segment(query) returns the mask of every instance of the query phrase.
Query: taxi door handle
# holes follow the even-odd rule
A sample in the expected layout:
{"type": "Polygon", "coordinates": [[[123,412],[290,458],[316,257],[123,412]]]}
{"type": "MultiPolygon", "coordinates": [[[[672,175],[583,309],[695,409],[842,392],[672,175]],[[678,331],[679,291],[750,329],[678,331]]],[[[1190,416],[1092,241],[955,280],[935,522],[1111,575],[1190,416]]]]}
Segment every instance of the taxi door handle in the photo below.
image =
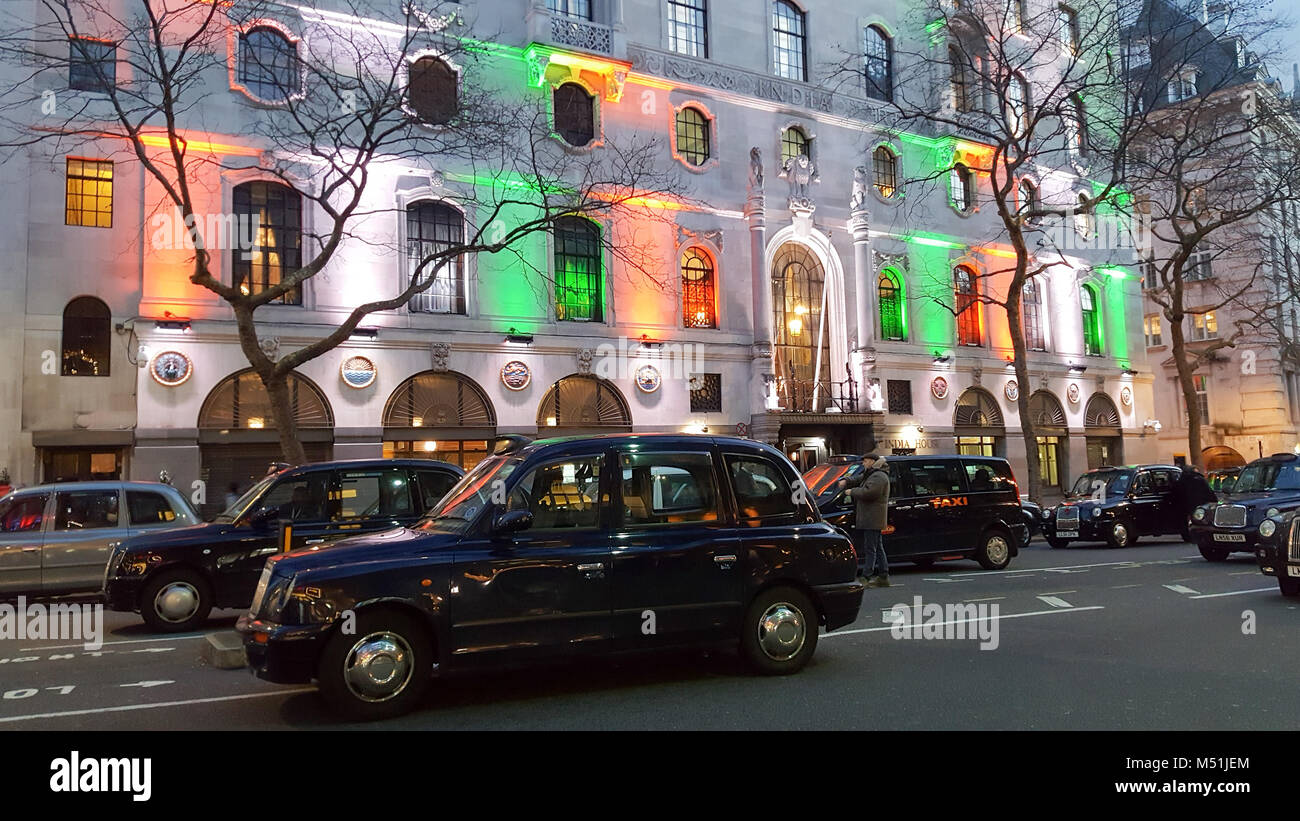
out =
{"type": "Polygon", "coordinates": [[[38,546],[26,546],[21,548],[22,552],[29,553],[34,552],[38,552],[41,548],[38,546]]]}
{"type": "Polygon", "coordinates": [[[322,543],[326,540],[323,538],[317,538],[313,539],[309,539],[305,540],[304,544],[315,544],[322,543]]]}
{"type": "Polygon", "coordinates": [[[724,555],[718,555],[714,557],[715,563],[721,565],[734,563],[737,558],[735,554],[728,554],[724,555]]]}
{"type": "Polygon", "coordinates": [[[604,578],[604,563],[589,563],[587,564],[580,564],[576,567],[579,572],[584,574],[585,578],[590,579],[604,578]]]}

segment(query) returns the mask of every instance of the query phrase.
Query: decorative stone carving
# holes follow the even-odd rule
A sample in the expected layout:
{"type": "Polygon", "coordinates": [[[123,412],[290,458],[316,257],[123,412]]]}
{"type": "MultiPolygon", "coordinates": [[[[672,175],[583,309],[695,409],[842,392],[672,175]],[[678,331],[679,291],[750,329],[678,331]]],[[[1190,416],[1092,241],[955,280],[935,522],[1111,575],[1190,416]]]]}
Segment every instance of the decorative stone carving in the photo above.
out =
{"type": "Polygon", "coordinates": [[[265,355],[272,361],[277,361],[280,355],[280,341],[278,337],[264,337],[259,340],[259,347],[264,355],[265,355]]]}
{"type": "Polygon", "coordinates": [[[450,343],[442,342],[434,342],[430,344],[431,354],[431,365],[433,370],[439,372],[443,372],[448,370],[448,361],[451,347],[450,343]]]}
{"type": "Polygon", "coordinates": [[[581,51],[596,52],[603,54],[611,54],[611,28],[600,24],[557,15],[550,18],[550,28],[552,42],[573,47],[581,51]]]}
{"type": "Polygon", "coordinates": [[[854,170],[854,175],[850,209],[855,212],[865,210],[868,189],[870,184],[869,179],[869,172],[866,166],[857,166],[854,170]]]}
{"type": "Polygon", "coordinates": [[[983,369],[980,364],[977,364],[972,367],[971,372],[972,383],[976,386],[981,384],[983,369]]]}
{"type": "Polygon", "coordinates": [[[530,86],[541,86],[544,80],[545,73],[549,64],[550,58],[549,54],[535,52],[531,53],[527,62],[527,67],[530,86]]]}
{"type": "Polygon", "coordinates": [[[582,348],[577,353],[578,372],[581,374],[591,374],[595,351],[591,348],[582,348]]]}
{"type": "Polygon", "coordinates": [[[724,251],[723,238],[725,233],[720,229],[713,229],[715,230],[706,231],[701,234],[702,238],[714,246],[720,252],[724,251]]]}
{"type": "Polygon", "coordinates": [[[724,233],[721,229],[715,229],[698,232],[692,231],[678,224],[677,229],[677,242],[678,246],[684,246],[692,242],[702,240],[709,243],[721,253],[724,249],[723,241],[724,233]]]}
{"type": "Polygon", "coordinates": [[[627,55],[635,70],[669,79],[707,86],[748,96],[752,96],[797,107],[803,107],[829,112],[838,107],[849,113],[849,106],[835,106],[836,98],[831,92],[806,86],[802,84],[751,72],[739,71],[732,67],[723,67],[704,61],[639,46],[627,45],[627,55]]]}
{"type": "Polygon", "coordinates": [[[811,196],[810,186],[817,178],[816,167],[809,156],[802,154],[798,154],[787,159],[782,166],[781,177],[785,179],[789,185],[790,209],[810,212],[816,209],[811,196]]]}
{"type": "Polygon", "coordinates": [[[878,272],[885,267],[891,267],[906,271],[910,271],[908,255],[904,254],[884,254],[873,248],[873,260],[874,270],[878,272]]]}
{"type": "Polygon", "coordinates": [[[758,342],[751,345],[751,359],[767,359],[769,360],[773,358],[773,349],[770,343],[758,342]]]}
{"type": "Polygon", "coordinates": [[[606,83],[605,98],[610,101],[615,102],[619,102],[622,96],[628,73],[626,70],[615,70],[606,74],[606,83]]]}
{"type": "Polygon", "coordinates": [[[750,153],[749,172],[748,191],[750,195],[762,193],[764,184],[764,171],[760,147],[751,147],[750,153]]]}

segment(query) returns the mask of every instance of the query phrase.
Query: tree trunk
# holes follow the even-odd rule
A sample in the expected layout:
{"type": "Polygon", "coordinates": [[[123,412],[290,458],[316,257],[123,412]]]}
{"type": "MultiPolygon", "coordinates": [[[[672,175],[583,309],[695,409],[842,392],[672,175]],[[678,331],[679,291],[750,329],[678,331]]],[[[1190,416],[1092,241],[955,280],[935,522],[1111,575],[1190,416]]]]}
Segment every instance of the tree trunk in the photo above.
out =
{"type": "Polygon", "coordinates": [[[1202,420],[1198,401],[1193,382],[1193,368],[1186,358],[1186,344],[1180,317],[1178,321],[1168,316],[1172,352],[1180,388],[1188,416],[1188,434],[1189,462],[1199,469],[1204,471],[1201,442],[1201,430],[1202,420]]]}
{"type": "Polygon", "coordinates": [[[1040,503],[1042,491],[1037,437],[1029,409],[1030,379],[1027,360],[1027,354],[1021,318],[1021,290],[1014,285],[1015,281],[1023,279],[1023,275],[1018,273],[1013,279],[1005,304],[1013,350],[1013,362],[1015,377],[1018,387],[1017,405],[1025,448],[1028,474],[1028,495],[1031,502],[1040,503]]]}
{"type": "Polygon", "coordinates": [[[284,460],[293,465],[300,465],[307,462],[304,446],[298,436],[298,431],[288,388],[288,375],[273,367],[269,373],[260,375],[269,395],[272,412],[272,418],[276,427],[284,460]]]}

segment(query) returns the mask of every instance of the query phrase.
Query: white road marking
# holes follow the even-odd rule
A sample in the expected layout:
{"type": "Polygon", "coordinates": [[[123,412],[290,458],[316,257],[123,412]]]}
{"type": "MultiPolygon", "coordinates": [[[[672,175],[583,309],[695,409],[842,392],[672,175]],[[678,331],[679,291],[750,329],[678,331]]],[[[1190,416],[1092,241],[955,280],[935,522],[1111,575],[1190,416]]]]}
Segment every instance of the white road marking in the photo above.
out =
{"type": "Polygon", "coordinates": [[[944,583],[962,581],[968,581],[971,579],[965,578],[946,578],[924,577],[923,580],[944,583]]]}
{"type": "MultiPolygon", "coordinates": [[[[1057,609],[1024,613],[990,616],[985,619],[966,619],[940,623],[932,626],[942,626],[998,620],[1067,613],[1073,613],[1105,609],[1105,606],[1090,606],[1086,607],[1073,607],[1066,609],[1057,609]]],[[[865,633],[889,631],[896,628],[892,626],[872,628],[863,628],[854,630],[829,632],[821,636],[820,640],[841,636],[865,633]]]]}
{"type": "Polygon", "coordinates": [[[1228,575],[1236,576],[1241,575],[1254,575],[1258,574],[1258,570],[1249,570],[1247,571],[1242,571],[1230,573],[1228,575]]]}
{"type": "Polygon", "coordinates": [[[1164,587],[1174,592],[1182,594],[1190,594],[1194,595],[1200,592],[1183,585],[1177,584],[1163,584],[1164,587]]]}
{"type": "Polygon", "coordinates": [[[1057,608],[1072,608],[1072,605],[1059,597],[1047,595],[1039,595],[1037,598],[1047,604],[1057,608]]]}
{"type": "Polygon", "coordinates": [[[1214,594],[1206,594],[1191,596],[1192,599],[1200,599],[1230,596],[1264,592],[1275,592],[1278,588],[1270,586],[1270,587],[1247,590],[1234,591],[1214,594]]]}
{"type": "Polygon", "coordinates": [[[1008,597],[1002,596],[996,597],[990,597],[974,599],[969,599],[961,600],[965,603],[1005,600],[1008,597]]]}
{"type": "Polygon", "coordinates": [[[1086,564],[1051,568],[1036,568],[1027,571],[1023,569],[992,571],[973,571],[968,573],[954,574],[952,578],[959,578],[1032,573],[1041,572],[1045,570],[1058,570],[1105,567],[1113,567],[1122,568],[1168,564],[1183,564],[1187,562],[1175,560],[1156,560],[1147,562],[1126,561],[1086,564]]]}
{"type": "Polygon", "coordinates": [[[0,717],[0,723],[5,723],[36,719],[53,718],[152,709],[257,698],[275,696],[282,696],[315,691],[316,687],[305,687],[288,690],[280,690],[272,692],[246,694],[134,705],[119,706],[7,717],[0,717]]]}
{"type": "Polygon", "coordinates": [[[119,684],[119,687],[130,687],[153,688],[151,687],[177,683],[173,680],[147,680],[139,682],[119,684]]]}
{"type": "Polygon", "coordinates": [[[1138,584],[1129,584],[1127,585],[1123,585],[1113,586],[1109,589],[1124,589],[1135,588],[1143,585],[1138,584]]]}
{"type": "MultiPolygon", "coordinates": [[[[124,640],[109,642],[103,642],[103,646],[140,643],[155,643],[169,641],[203,638],[206,633],[187,635],[168,635],[148,639],[124,640]]],[[[20,648],[21,652],[39,651],[56,649],[77,648],[84,648],[84,643],[76,644],[54,645],[47,646],[24,648],[20,648]]]]}

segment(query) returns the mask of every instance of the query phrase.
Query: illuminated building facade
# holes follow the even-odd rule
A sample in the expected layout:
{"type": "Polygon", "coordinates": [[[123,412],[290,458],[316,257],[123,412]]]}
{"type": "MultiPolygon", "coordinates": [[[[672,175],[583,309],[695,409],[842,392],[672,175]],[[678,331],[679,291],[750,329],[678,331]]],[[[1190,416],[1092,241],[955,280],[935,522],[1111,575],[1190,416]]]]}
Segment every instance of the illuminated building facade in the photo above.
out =
{"type": "MultiPolygon", "coordinates": [[[[977,169],[982,147],[950,138],[890,133],[878,124],[893,80],[892,38],[904,36],[892,4],[750,0],[505,0],[461,3],[462,36],[493,36],[489,62],[498,83],[549,97],[556,142],[565,151],[598,153],[604,141],[635,133],[660,138],[662,163],[677,165],[691,187],[691,206],[647,196],[643,206],[661,216],[637,227],[572,221],[521,241],[515,253],[465,259],[408,307],[368,318],[369,333],[302,367],[292,389],[310,458],[414,454],[474,465],[495,435],[688,430],[747,435],[778,444],[804,468],[836,451],[964,451],[1004,455],[1025,472],[1014,390],[1032,391],[1051,483],[1058,486],[1089,465],[1143,460],[1150,391],[1141,339],[1139,284],[1132,268],[1095,266],[1085,251],[1041,280],[1035,292],[1031,386],[1009,385],[1010,342],[1001,310],[981,303],[977,289],[997,287],[987,271],[1007,262],[977,169]],[[605,236],[655,249],[667,288],[644,288],[603,245],[605,236]],[[829,91],[817,81],[851,46],[864,54],[861,83],[829,91]],[[520,256],[555,280],[540,287],[521,270],[520,256]],[[936,186],[906,182],[951,167],[936,186]]],[[[209,510],[232,482],[241,486],[279,455],[266,401],[239,348],[228,309],[214,295],[188,282],[187,250],[154,248],[145,216],[160,198],[131,162],[101,163],[111,155],[66,157],[40,145],[5,173],[30,192],[22,236],[4,238],[26,262],[24,307],[3,332],[24,327],[22,394],[0,411],[21,421],[5,428],[7,457],[24,483],[56,478],[46,456],[65,445],[87,460],[108,451],[126,476],[206,483],[209,510]],[[69,345],[61,317],[77,296],[91,296],[108,308],[110,377],[42,376],[40,351],[69,345]],[[101,190],[104,171],[112,172],[112,227],[97,227],[99,205],[81,192],[101,190]]],[[[261,146],[234,127],[215,134],[210,123],[239,123],[258,81],[235,63],[190,134],[222,159],[205,186],[205,212],[258,217],[265,241],[251,259],[226,252],[221,275],[257,288],[293,264],[302,223],[312,219],[264,172],[261,146]]],[[[258,311],[263,337],[284,350],[320,337],[352,304],[397,289],[409,274],[401,254],[378,254],[356,241],[293,297],[258,311]]],[[[374,168],[367,196],[388,221],[369,226],[397,245],[446,241],[473,219],[458,207],[458,193],[484,182],[481,169],[445,167],[432,157],[374,168]]],[[[272,25],[239,34],[270,53],[293,42],[305,12],[288,3],[272,25]]],[[[1075,173],[1045,168],[1033,183],[1040,197],[1072,199],[1080,183],[1075,173]]]]}

